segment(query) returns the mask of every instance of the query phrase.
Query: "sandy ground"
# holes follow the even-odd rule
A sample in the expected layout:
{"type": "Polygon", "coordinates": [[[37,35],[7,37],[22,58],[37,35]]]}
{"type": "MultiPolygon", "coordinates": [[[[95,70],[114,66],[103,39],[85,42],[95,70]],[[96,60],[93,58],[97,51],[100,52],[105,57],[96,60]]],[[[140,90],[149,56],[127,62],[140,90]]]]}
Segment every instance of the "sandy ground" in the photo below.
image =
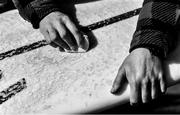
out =
{"type": "MultiPolygon", "coordinates": [[[[109,92],[114,78],[115,78],[117,71],[126,55],[127,57],[130,42],[136,26],[137,16],[134,17],[93,31],[92,32],[93,36],[97,41],[97,45],[87,53],[69,54],[65,53],[61,53],[56,49],[52,48],[49,46],[42,47],[19,55],[4,59],[0,61],[0,68],[3,72],[3,76],[0,81],[0,92],[24,77],[28,87],[23,90],[2,104],[0,106],[0,115],[15,114],[33,114],[37,113],[48,114],[52,114],[64,112],[68,112],[80,109],[84,109],[89,107],[98,102],[103,100],[103,95],[111,95],[109,92]]],[[[25,45],[33,43],[44,39],[40,33],[39,30],[34,30],[29,23],[23,20],[18,14],[17,10],[13,10],[0,15],[0,53],[24,46],[25,45]]],[[[96,1],[84,2],[76,5],[76,12],[77,18],[81,25],[85,26],[132,10],[141,7],[142,0],[132,0],[134,1],[126,0],[98,0],[96,1]]]]}

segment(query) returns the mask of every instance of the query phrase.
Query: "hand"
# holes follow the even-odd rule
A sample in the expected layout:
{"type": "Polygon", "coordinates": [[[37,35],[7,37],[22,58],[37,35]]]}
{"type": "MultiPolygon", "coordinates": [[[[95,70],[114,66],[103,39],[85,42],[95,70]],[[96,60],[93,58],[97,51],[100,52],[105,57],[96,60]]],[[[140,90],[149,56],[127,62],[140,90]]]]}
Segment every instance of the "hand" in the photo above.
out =
{"type": "Polygon", "coordinates": [[[78,29],[74,23],[72,22],[68,16],[62,13],[57,11],[58,12],[53,12],[49,14],[40,21],[40,30],[43,35],[48,43],[52,46],[56,48],[57,47],[59,47],[59,50],[62,51],[77,51],[79,47],[84,49],[85,48],[86,48],[85,38],[83,38],[82,34],[78,29]]]}
{"type": "Polygon", "coordinates": [[[130,101],[131,105],[135,105],[141,103],[141,102],[146,103],[152,99],[154,99],[160,95],[160,94],[165,92],[166,88],[165,79],[163,73],[162,65],[161,60],[157,57],[152,55],[148,49],[144,48],[138,48],[134,50],[126,57],[126,58],[121,66],[115,79],[111,91],[114,94],[116,94],[123,89],[121,88],[127,83],[123,82],[126,81],[129,83],[130,87],[130,101]]]}

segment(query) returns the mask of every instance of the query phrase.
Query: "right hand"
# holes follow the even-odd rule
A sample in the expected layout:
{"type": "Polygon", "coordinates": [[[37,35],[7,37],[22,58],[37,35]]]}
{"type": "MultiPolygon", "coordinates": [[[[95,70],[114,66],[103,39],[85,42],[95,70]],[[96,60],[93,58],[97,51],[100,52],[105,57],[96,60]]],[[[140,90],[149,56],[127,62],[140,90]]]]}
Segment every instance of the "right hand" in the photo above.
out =
{"type": "Polygon", "coordinates": [[[76,26],[70,19],[68,16],[58,11],[57,11],[49,14],[40,21],[40,30],[43,35],[48,43],[52,46],[56,48],[58,46],[60,51],[66,51],[64,50],[71,51],[77,51],[79,47],[82,48],[83,48],[83,45],[85,45],[85,41],[83,37],[81,32],[80,32],[76,26]]]}

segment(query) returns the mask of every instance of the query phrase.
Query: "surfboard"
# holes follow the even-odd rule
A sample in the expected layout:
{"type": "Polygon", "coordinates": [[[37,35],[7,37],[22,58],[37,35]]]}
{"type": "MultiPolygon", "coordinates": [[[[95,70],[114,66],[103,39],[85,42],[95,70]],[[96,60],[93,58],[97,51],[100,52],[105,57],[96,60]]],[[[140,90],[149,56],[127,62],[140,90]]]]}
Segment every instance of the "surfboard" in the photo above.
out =
{"type": "MultiPolygon", "coordinates": [[[[1,72],[0,87],[0,102],[1,100],[0,109],[0,114],[43,114],[74,113],[84,113],[99,110],[103,110],[114,106],[123,104],[129,102],[129,87],[120,95],[116,96],[110,93],[111,86],[116,76],[118,69],[127,55],[128,53],[130,42],[137,23],[137,15],[142,4],[142,0],[135,0],[131,1],[121,0],[96,0],[88,1],[90,0],[78,0],[77,4],[74,5],[76,10],[75,15],[81,26],[88,27],[92,30],[87,33],[93,41],[93,45],[89,51],[85,53],[64,53],[46,44],[43,37],[38,30],[34,30],[31,25],[20,17],[17,10],[7,12],[0,15],[0,68],[1,72]],[[107,23],[109,19],[112,23],[107,23]]],[[[179,79],[178,69],[174,70],[180,66],[179,64],[173,64],[174,58],[170,58],[165,62],[168,73],[168,81],[169,85],[176,83],[179,79]]]]}

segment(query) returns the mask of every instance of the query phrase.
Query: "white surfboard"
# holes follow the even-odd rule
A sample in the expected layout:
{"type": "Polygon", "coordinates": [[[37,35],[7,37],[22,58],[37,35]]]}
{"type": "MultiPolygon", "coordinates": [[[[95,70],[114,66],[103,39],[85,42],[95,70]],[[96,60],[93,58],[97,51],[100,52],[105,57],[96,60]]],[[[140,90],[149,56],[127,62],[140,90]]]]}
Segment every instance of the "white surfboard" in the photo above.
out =
{"type": "MultiPolygon", "coordinates": [[[[113,81],[116,76],[118,69],[125,58],[128,54],[128,51],[131,39],[137,23],[137,16],[91,31],[94,37],[97,41],[97,45],[92,49],[85,53],[63,53],[49,46],[42,47],[20,54],[5,58],[0,61],[0,70],[2,71],[3,75],[0,81],[0,91],[2,91],[23,78],[26,80],[26,88],[21,91],[0,105],[0,115],[9,114],[43,114],[74,113],[82,113],[97,110],[101,110],[120,104],[120,105],[129,101],[129,86],[122,95],[116,96],[111,94],[110,91],[113,81]]],[[[18,14],[17,9],[0,15],[0,53],[6,52],[18,48],[43,40],[43,37],[38,30],[32,29],[31,25],[23,20],[18,14]]],[[[86,0],[90,2],[85,2],[76,5],[76,15],[81,25],[85,26],[111,17],[116,16],[141,7],[142,0],[110,0],[91,1],[86,0]]],[[[173,62],[174,57],[166,61],[167,68],[170,72],[168,80],[169,85],[176,83],[179,79],[178,69],[173,68],[180,68],[179,64],[173,62]]]]}

